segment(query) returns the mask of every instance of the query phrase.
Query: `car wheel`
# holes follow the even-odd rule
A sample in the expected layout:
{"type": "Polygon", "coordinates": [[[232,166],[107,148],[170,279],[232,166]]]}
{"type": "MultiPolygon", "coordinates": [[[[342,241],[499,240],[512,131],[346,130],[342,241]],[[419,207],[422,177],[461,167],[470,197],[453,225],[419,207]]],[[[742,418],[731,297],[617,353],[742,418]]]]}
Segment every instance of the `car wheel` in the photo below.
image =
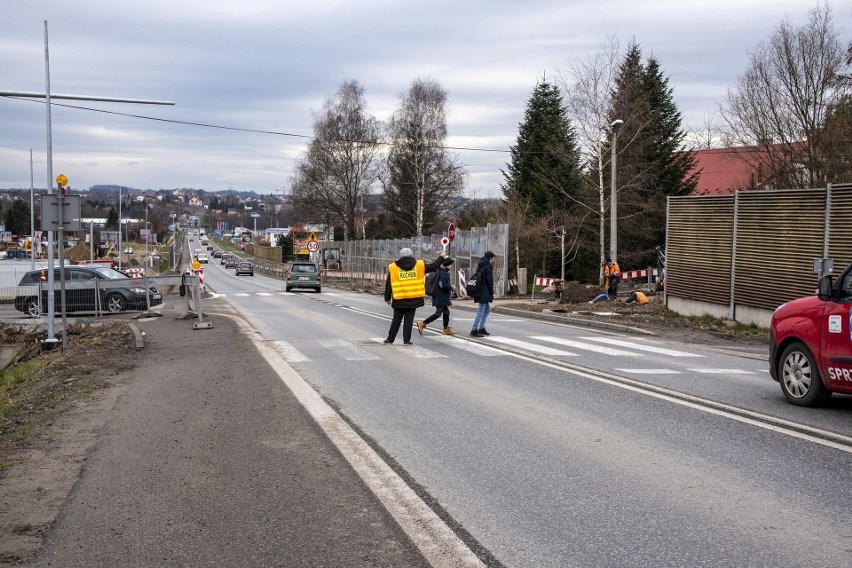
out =
{"type": "Polygon", "coordinates": [[[291,293],[291,287],[287,286],[286,288],[285,286],[285,291],[289,293],[290,291],[291,293]]]}
{"type": "Polygon", "coordinates": [[[314,290],[318,293],[322,292],[321,291],[321,287],[318,287],[314,290]]]}
{"type": "Polygon", "coordinates": [[[832,393],[826,389],[821,379],[819,371],[808,348],[802,342],[795,342],[787,346],[783,352],[779,362],[778,375],[783,394],[790,403],[800,406],[814,406],[822,404],[828,401],[832,393]]]}
{"type": "Polygon", "coordinates": [[[27,298],[25,305],[26,307],[26,313],[33,317],[40,317],[40,307],[39,302],[37,297],[27,298]]]}
{"type": "Polygon", "coordinates": [[[108,312],[113,313],[117,313],[125,311],[126,307],[124,297],[118,294],[112,294],[106,298],[106,307],[108,312]]]}

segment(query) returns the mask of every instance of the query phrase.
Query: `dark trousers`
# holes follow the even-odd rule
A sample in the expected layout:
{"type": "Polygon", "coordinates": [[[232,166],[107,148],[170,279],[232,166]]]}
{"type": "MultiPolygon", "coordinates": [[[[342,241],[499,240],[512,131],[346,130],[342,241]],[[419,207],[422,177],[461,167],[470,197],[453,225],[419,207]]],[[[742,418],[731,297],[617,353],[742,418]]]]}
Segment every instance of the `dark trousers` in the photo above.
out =
{"type": "Polygon", "coordinates": [[[399,330],[401,322],[403,324],[403,338],[404,342],[411,342],[412,328],[415,316],[416,308],[406,309],[394,308],[394,313],[389,331],[388,338],[390,341],[394,341],[399,330]]]}
{"type": "Polygon", "coordinates": [[[438,317],[443,316],[443,327],[446,328],[449,326],[450,311],[447,306],[437,306],[435,312],[424,320],[424,324],[428,324],[438,319],[438,317]]]}

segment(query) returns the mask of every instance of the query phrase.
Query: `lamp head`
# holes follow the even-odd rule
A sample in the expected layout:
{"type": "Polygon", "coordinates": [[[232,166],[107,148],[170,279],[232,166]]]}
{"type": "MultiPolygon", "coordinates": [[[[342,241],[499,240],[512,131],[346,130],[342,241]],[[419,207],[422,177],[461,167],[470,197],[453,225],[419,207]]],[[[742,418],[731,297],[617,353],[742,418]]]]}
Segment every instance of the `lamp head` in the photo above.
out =
{"type": "Polygon", "coordinates": [[[623,124],[623,120],[619,119],[615,119],[611,124],[611,128],[615,129],[623,124]]]}

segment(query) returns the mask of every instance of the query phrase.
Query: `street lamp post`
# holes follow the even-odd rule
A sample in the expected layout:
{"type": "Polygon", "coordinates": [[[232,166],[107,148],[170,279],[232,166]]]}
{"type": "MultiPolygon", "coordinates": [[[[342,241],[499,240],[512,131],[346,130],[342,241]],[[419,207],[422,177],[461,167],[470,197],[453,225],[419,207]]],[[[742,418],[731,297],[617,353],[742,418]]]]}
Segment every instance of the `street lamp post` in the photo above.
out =
{"type": "Polygon", "coordinates": [[[610,215],[610,257],[613,261],[617,261],[617,207],[616,174],[616,152],[617,130],[623,123],[623,120],[617,119],[611,123],[612,136],[611,149],[611,192],[610,215]]]}

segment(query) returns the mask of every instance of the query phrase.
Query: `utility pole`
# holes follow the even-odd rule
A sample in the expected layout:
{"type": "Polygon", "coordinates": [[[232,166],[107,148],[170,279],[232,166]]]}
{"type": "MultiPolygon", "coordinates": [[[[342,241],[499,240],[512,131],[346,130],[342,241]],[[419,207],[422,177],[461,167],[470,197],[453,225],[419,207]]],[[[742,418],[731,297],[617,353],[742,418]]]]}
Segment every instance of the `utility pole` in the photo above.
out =
{"type": "Polygon", "coordinates": [[[617,129],[623,124],[623,120],[617,119],[611,123],[612,134],[611,151],[611,193],[610,216],[610,257],[613,261],[617,261],[617,194],[616,175],[617,170],[616,165],[617,151],[616,153],[617,133],[617,129]]]}

